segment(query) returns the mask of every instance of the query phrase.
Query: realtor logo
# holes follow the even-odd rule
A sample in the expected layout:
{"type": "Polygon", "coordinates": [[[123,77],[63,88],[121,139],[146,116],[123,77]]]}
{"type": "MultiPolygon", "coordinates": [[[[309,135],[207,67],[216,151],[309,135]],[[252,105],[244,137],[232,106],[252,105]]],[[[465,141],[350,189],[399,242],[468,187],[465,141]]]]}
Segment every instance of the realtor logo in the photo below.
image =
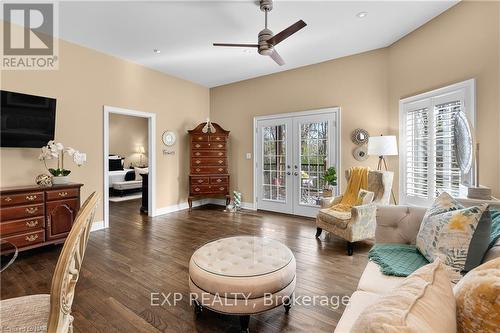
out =
{"type": "Polygon", "coordinates": [[[3,3],[3,48],[2,69],[14,69],[18,70],[35,69],[57,69],[57,60],[56,49],[57,41],[54,37],[55,27],[54,3],[3,3]]]}

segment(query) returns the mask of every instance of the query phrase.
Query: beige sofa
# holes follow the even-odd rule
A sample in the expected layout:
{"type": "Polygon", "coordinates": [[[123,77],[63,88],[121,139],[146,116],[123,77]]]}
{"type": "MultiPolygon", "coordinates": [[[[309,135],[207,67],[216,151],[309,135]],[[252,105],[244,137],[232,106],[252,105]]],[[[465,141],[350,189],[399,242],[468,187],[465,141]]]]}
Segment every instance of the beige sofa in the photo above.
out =
{"type": "MultiPolygon", "coordinates": [[[[351,328],[358,317],[364,309],[370,306],[382,295],[400,284],[404,278],[383,275],[380,271],[378,265],[369,261],[360,279],[357,289],[351,296],[350,301],[339,322],[335,330],[336,333],[350,332],[351,328]]],[[[379,206],[377,212],[377,224],[375,238],[377,243],[392,243],[415,244],[417,234],[423,217],[427,208],[403,206],[379,206]]],[[[500,257],[500,238],[496,243],[494,247],[487,252],[483,260],[485,262],[494,258],[500,257]]]]}

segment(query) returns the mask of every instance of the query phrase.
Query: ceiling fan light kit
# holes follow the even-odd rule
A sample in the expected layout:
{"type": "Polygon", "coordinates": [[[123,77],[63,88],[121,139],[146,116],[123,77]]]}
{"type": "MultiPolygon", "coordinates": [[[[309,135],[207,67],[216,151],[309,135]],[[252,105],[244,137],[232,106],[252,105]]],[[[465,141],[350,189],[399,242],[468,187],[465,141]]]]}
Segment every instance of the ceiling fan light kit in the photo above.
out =
{"type": "Polygon", "coordinates": [[[282,31],[275,35],[273,33],[268,27],[268,12],[273,9],[273,0],[259,0],[260,9],[265,13],[265,28],[258,33],[258,44],[245,44],[223,43],[213,43],[214,46],[237,47],[254,47],[258,48],[258,53],[262,55],[269,56],[279,65],[281,66],[285,64],[285,62],[274,48],[278,44],[306,26],[306,23],[302,20],[298,21],[282,31]]]}

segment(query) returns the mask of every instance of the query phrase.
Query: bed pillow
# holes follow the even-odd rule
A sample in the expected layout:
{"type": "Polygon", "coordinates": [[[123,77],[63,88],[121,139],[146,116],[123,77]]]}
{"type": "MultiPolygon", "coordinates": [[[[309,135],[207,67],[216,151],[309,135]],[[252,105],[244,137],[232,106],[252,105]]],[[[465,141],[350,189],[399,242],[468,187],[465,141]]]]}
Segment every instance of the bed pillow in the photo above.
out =
{"type": "Polygon", "coordinates": [[[122,161],[121,159],[109,159],[109,171],[114,171],[123,170],[122,161]]]}
{"type": "Polygon", "coordinates": [[[124,180],[127,181],[134,181],[136,177],[135,172],[134,170],[132,170],[128,171],[125,175],[125,176],[124,180]]]}
{"type": "Polygon", "coordinates": [[[148,172],[148,168],[142,168],[134,167],[135,175],[135,180],[142,180],[142,174],[147,174],[148,172]]]}
{"type": "MultiPolygon", "coordinates": [[[[443,193],[437,198],[432,206],[423,218],[417,237],[416,244],[417,248],[427,260],[431,262],[439,258],[447,265],[459,272],[465,271],[466,262],[472,239],[482,216],[487,207],[486,205],[465,208],[461,205],[447,193],[443,193]]],[[[481,263],[473,260],[468,264],[468,270],[475,267],[481,263]]],[[[474,246],[470,249],[474,251],[474,246]]]]}

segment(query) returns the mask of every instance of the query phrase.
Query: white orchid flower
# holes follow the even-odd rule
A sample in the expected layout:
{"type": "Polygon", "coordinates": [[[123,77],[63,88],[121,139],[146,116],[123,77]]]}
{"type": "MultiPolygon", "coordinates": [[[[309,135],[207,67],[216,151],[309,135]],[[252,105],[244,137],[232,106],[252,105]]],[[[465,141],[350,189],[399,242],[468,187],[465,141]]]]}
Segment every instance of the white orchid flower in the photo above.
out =
{"type": "Polygon", "coordinates": [[[63,150],[67,153],[68,153],[69,156],[73,156],[77,151],[74,149],[70,147],[67,147],[63,150]]]}
{"type": "Polygon", "coordinates": [[[81,153],[77,151],[75,151],[73,155],[73,159],[75,163],[79,166],[83,165],[86,161],[86,155],[85,153],[81,153]]]}
{"type": "Polygon", "coordinates": [[[62,143],[56,143],[55,146],[58,151],[60,151],[64,150],[64,147],[62,143]]]}

